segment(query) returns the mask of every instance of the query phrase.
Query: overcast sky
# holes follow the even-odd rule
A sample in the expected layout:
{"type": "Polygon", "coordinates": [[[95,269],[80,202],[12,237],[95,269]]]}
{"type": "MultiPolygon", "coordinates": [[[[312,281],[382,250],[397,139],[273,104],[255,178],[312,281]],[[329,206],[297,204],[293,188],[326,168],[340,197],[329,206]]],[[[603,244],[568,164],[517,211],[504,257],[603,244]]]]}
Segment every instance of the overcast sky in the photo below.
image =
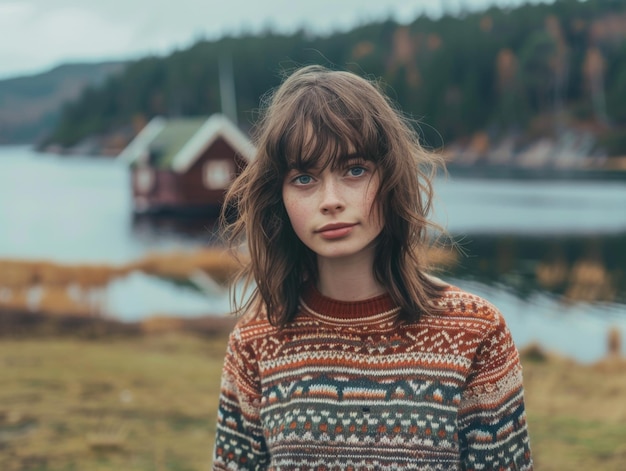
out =
{"type": "MultiPolygon", "coordinates": [[[[0,79],[42,71],[64,62],[136,58],[152,53],[161,54],[167,53],[178,47],[187,47],[199,38],[215,39],[225,34],[236,34],[244,31],[255,32],[270,26],[276,31],[287,32],[303,27],[314,33],[326,33],[347,29],[359,23],[391,17],[400,22],[408,23],[421,13],[437,16],[443,11],[457,13],[463,9],[476,10],[489,5],[512,6],[520,4],[524,0],[162,0],[0,0],[0,79]]],[[[543,0],[529,0],[534,4],[543,0]]]]}

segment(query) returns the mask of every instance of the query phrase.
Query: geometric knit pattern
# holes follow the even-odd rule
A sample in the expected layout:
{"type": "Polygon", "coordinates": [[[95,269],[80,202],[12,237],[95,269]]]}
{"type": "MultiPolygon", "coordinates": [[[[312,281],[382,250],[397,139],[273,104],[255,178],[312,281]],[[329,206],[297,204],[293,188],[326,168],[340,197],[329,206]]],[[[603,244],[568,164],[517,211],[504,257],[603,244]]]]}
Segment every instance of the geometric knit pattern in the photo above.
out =
{"type": "Polygon", "coordinates": [[[437,303],[444,309],[435,315],[424,315],[415,323],[398,322],[398,310],[388,295],[357,302],[341,302],[324,297],[310,285],[301,298],[299,312],[285,327],[277,328],[269,324],[264,313],[249,314],[240,319],[230,337],[223,370],[213,469],[290,470],[533,470],[524,406],[521,367],[518,354],[502,316],[496,308],[479,297],[450,286],[437,303]]]}

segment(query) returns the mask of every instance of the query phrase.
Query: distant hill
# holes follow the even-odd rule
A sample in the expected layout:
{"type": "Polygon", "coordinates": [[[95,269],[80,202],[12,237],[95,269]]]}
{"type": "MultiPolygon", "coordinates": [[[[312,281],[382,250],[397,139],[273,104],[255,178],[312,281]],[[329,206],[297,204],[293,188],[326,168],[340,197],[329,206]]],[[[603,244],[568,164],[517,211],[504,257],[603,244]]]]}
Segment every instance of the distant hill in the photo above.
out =
{"type": "Polygon", "coordinates": [[[88,85],[97,87],[113,74],[119,74],[124,70],[125,62],[115,62],[66,64],[40,74],[0,80],[0,144],[12,144],[37,142],[52,132],[57,123],[63,104],[77,99],[88,85]]]}

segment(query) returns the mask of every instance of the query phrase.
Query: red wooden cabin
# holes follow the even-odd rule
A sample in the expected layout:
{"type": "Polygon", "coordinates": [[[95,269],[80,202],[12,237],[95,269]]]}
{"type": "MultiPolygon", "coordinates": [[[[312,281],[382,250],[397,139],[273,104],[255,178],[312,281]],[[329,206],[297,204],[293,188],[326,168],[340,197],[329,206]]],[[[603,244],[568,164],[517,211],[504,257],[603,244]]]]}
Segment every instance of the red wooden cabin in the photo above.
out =
{"type": "Polygon", "coordinates": [[[168,213],[172,214],[216,212],[221,207],[225,191],[240,172],[254,158],[255,149],[247,137],[229,120],[219,113],[207,118],[182,118],[168,119],[160,117],[153,118],[118,157],[131,165],[133,204],[135,213],[168,213]]]}

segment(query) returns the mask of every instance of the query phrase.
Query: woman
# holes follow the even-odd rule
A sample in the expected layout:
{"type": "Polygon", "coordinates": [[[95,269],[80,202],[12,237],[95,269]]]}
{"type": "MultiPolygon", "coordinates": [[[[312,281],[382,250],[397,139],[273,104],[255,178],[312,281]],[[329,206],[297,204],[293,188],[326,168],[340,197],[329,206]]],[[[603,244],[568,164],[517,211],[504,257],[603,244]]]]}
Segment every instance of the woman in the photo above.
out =
{"type": "Polygon", "coordinates": [[[489,302],[428,275],[424,261],[432,191],[431,181],[437,159],[422,149],[412,128],[375,85],[351,73],[310,66],[294,72],[274,93],[261,119],[256,137],[257,156],[229,191],[226,204],[237,208],[238,217],[230,226],[233,244],[245,241],[251,257],[244,276],[255,287],[231,336],[224,364],[213,469],[428,469],[439,470],[532,469],[519,357],[503,318],[489,302]]]}

